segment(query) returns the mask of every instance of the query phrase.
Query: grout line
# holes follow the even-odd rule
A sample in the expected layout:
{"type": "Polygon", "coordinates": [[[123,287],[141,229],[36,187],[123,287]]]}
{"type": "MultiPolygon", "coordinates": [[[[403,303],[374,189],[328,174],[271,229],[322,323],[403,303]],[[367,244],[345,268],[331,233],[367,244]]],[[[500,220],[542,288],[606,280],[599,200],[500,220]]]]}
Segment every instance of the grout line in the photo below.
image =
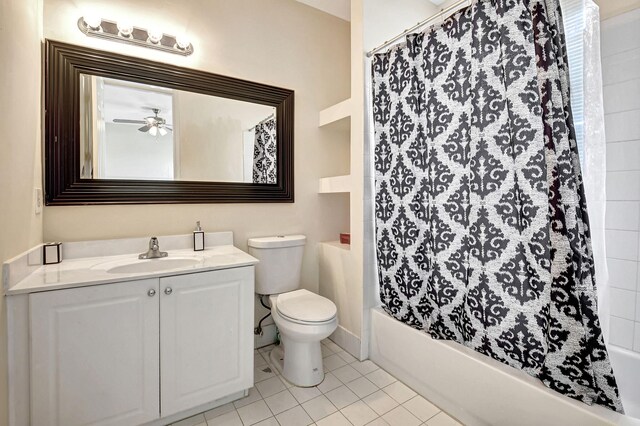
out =
{"type": "MultiPolygon", "coordinates": [[[[633,171],[608,171],[607,169],[606,173],[622,173],[635,172],[633,171]]],[[[640,201],[638,200],[630,200],[626,199],[618,200],[609,200],[609,199],[606,201],[640,201]]]]}
{"type": "Polygon", "coordinates": [[[640,47],[636,46],[622,50],[618,52],[608,54],[604,56],[601,56],[601,61],[604,63],[608,59],[616,56],[620,56],[627,55],[635,50],[640,49],[640,47]]]}
{"type": "Polygon", "coordinates": [[[640,229],[632,229],[614,228],[605,228],[605,232],[608,231],[613,231],[630,232],[640,232],[640,229]]]}
{"type": "MultiPolygon", "coordinates": [[[[639,168],[629,169],[619,169],[615,170],[607,169],[606,171],[607,173],[616,172],[635,172],[640,171],[640,165],[639,168]]],[[[620,200],[618,201],[622,201],[624,200],[620,200]]]]}
{"type": "Polygon", "coordinates": [[[640,112],[640,108],[630,108],[632,109],[628,109],[617,111],[609,112],[605,112],[605,117],[610,115],[621,114],[621,113],[636,112],[636,111],[640,112]]]}
{"type": "MultiPolygon", "coordinates": [[[[619,316],[612,313],[609,314],[609,315],[616,318],[633,322],[636,322],[635,319],[631,319],[619,316]]],[[[635,311],[635,308],[634,309],[635,311]]]]}
{"type": "Polygon", "coordinates": [[[633,77],[627,79],[612,83],[603,84],[602,88],[603,88],[604,91],[605,89],[616,85],[623,84],[634,81],[639,80],[640,80],[640,77],[633,77]]]}
{"type": "Polygon", "coordinates": [[[635,138],[633,139],[628,139],[612,141],[606,141],[606,145],[611,145],[621,143],[640,143],[640,138],[635,138]]]}

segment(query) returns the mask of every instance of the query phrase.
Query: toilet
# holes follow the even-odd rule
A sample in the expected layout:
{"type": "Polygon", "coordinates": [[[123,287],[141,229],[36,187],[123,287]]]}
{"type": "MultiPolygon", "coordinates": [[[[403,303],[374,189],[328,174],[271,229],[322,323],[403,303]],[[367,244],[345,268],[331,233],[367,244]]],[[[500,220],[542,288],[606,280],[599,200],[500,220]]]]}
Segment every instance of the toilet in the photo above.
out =
{"type": "Polygon", "coordinates": [[[269,295],[272,316],[280,334],[281,344],[271,351],[270,356],[272,362],[286,380],[297,386],[306,387],[315,386],[323,381],[324,375],[320,342],[334,332],[338,325],[337,308],[331,300],[304,289],[299,289],[303,253],[306,240],[305,235],[290,235],[248,239],[249,253],[260,261],[255,268],[255,290],[258,295],[269,295]]]}

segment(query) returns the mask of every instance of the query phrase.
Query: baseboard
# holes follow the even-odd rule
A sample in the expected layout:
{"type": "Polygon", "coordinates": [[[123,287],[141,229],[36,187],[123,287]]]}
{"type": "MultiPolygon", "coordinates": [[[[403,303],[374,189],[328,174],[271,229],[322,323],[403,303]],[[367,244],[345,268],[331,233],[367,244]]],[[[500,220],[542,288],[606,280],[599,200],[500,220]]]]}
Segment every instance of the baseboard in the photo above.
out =
{"type": "MultiPolygon", "coordinates": [[[[356,358],[361,359],[361,342],[360,338],[341,326],[338,326],[334,332],[329,338],[335,343],[356,358]]],[[[254,335],[254,347],[259,348],[276,343],[277,339],[277,329],[274,323],[261,327],[263,331],[262,335],[254,335]]]]}
{"type": "Polygon", "coordinates": [[[335,343],[349,353],[358,359],[362,361],[361,352],[361,342],[360,338],[344,328],[339,325],[334,332],[329,338],[335,343]]]}
{"type": "Polygon", "coordinates": [[[270,345],[276,343],[277,339],[277,329],[274,323],[262,326],[262,331],[263,331],[262,335],[254,335],[254,348],[259,348],[270,345]]]}

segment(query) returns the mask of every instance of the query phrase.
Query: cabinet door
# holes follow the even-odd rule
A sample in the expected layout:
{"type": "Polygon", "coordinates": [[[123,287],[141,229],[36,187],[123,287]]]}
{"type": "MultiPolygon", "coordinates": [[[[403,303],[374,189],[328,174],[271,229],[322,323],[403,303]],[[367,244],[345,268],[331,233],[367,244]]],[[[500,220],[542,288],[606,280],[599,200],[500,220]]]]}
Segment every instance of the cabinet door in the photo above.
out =
{"type": "Polygon", "coordinates": [[[161,412],[163,417],[206,403],[253,386],[253,278],[253,267],[238,268],[170,277],[160,279],[161,300],[160,304],[161,356],[161,412]]]}
{"type": "Polygon", "coordinates": [[[159,418],[159,311],[158,278],[137,281],[39,293],[29,295],[31,339],[31,424],[64,426],[85,425],[133,425],[159,418]]]}

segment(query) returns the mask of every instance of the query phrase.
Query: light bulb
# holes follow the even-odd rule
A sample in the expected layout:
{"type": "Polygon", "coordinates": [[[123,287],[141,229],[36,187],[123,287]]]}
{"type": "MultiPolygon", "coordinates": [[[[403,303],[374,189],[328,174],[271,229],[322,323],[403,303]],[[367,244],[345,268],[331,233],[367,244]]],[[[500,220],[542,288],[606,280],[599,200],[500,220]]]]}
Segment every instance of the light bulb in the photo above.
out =
{"type": "Polygon", "coordinates": [[[147,31],[148,33],[148,37],[149,41],[155,44],[159,43],[162,39],[164,35],[162,31],[160,31],[157,29],[151,29],[147,31]]]}
{"type": "Polygon", "coordinates": [[[158,132],[158,128],[155,126],[154,126],[149,129],[149,134],[153,136],[156,136],[158,132]]]}
{"type": "Polygon", "coordinates": [[[126,20],[122,20],[117,22],[117,27],[119,31],[120,35],[125,36],[123,37],[128,37],[132,34],[133,30],[133,26],[127,21],[126,20]]]}
{"type": "Polygon", "coordinates": [[[160,127],[159,130],[159,132],[161,136],[165,136],[167,134],[167,130],[163,127],[160,127]]]}
{"type": "Polygon", "coordinates": [[[97,14],[93,13],[88,13],[83,16],[83,20],[88,27],[94,30],[98,30],[100,28],[102,20],[97,14]]]}
{"type": "Polygon", "coordinates": [[[177,47],[183,50],[185,50],[189,47],[190,43],[189,39],[186,35],[182,34],[183,35],[178,35],[176,38],[176,43],[177,47]]]}

